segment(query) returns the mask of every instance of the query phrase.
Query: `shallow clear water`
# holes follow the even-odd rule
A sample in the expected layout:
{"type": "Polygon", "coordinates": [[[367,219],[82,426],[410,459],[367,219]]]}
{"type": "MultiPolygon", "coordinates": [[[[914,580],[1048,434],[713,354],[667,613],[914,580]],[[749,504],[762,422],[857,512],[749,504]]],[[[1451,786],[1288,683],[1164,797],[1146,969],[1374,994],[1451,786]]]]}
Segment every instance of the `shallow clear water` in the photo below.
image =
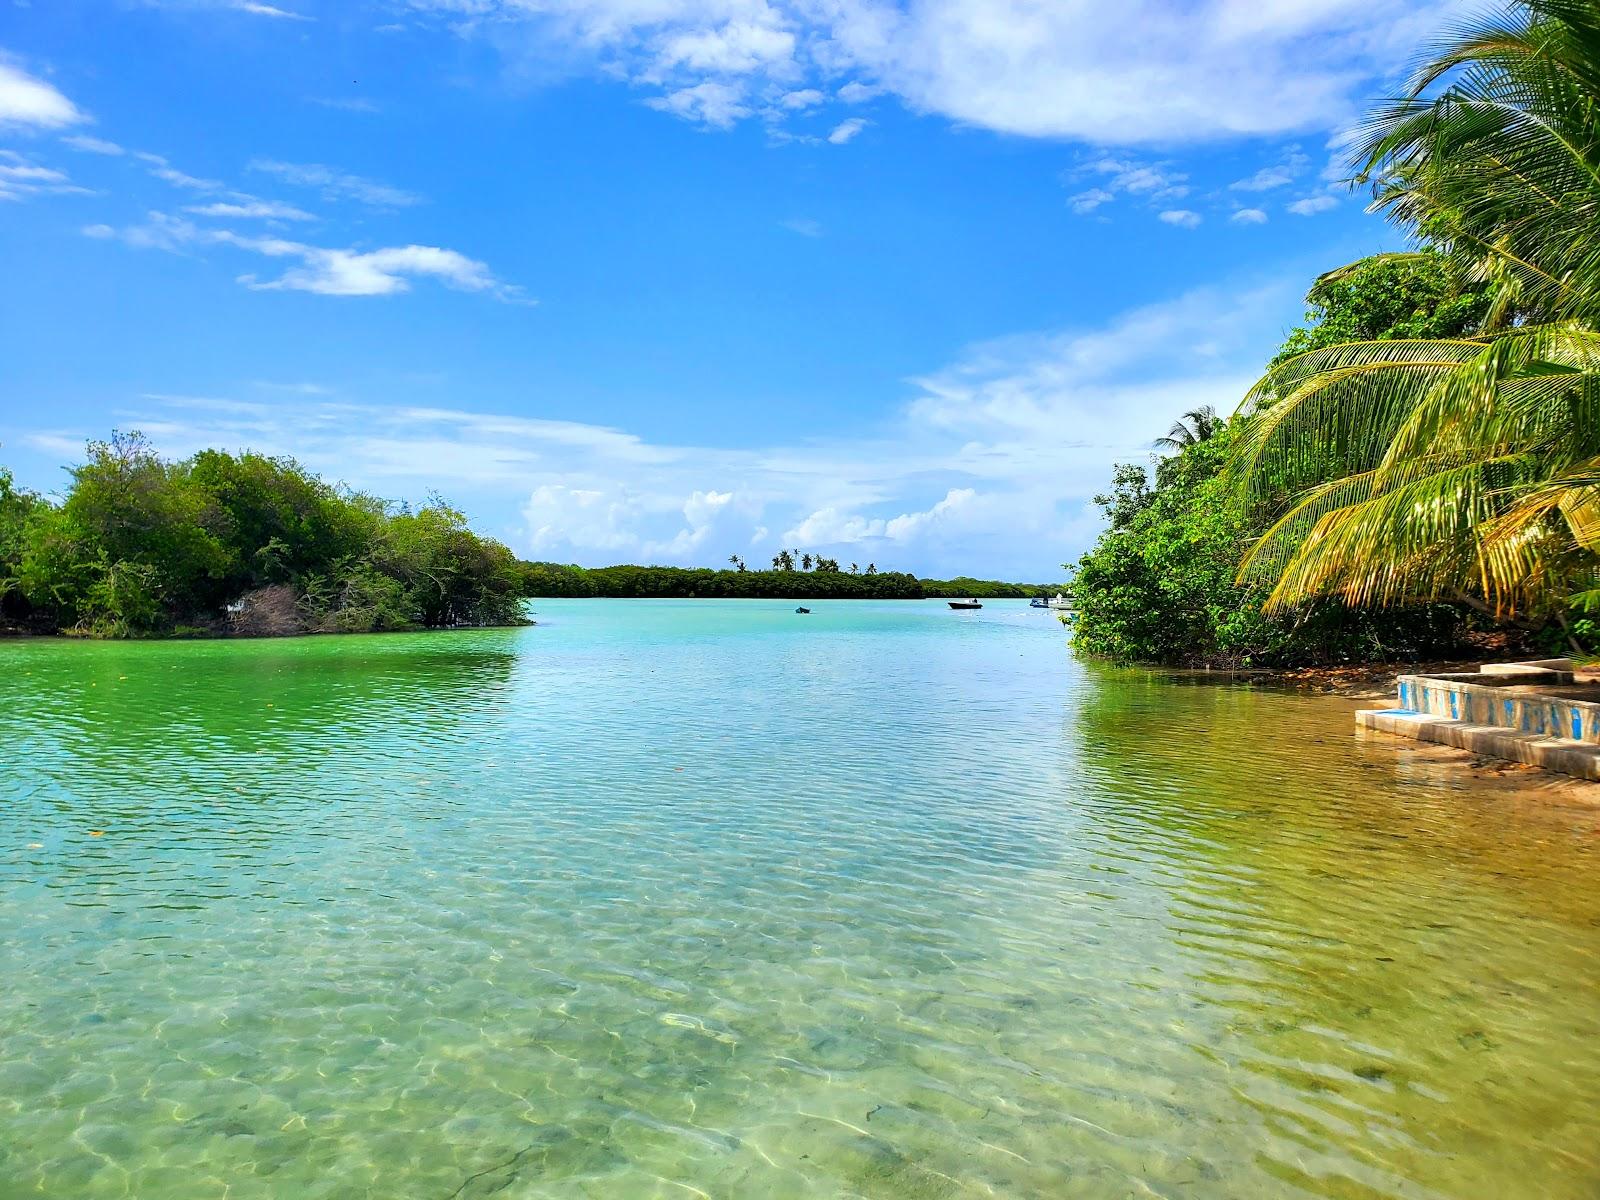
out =
{"type": "Polygon", "coordinates": [[[1590,1197],[1600,1185],[1600,818],[1580,810],[1539,810],[1352,731],[1349,702],[1171,681],[1074,664],[1051,617],[1008,602],[963,615],[936,604],[781,603],[544,601],[538,629],[241,643],[0,644],[0,1197],[970,1197],[1590,1197]]]}

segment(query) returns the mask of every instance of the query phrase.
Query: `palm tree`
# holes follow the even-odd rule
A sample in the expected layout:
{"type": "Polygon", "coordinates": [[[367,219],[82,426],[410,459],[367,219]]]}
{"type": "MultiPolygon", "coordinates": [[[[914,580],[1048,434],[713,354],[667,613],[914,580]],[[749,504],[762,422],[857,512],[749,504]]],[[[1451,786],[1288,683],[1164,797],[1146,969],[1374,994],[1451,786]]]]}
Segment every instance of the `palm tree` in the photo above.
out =
{"type": "Polygon", "coordinates": [[[1593,0],[1516,0],[1505,11],[1455,35],[1418,69],[1405,96],[1377,110],[1359,136],[1358,179],[1374,183],[1376,209],[1447,252],[1467,277],[1494,282],[1498,295],[1481,336],[1456,339],[1351,343],[1310,352],[1277,365],[1249,394],[1231,468],[1250,496],[1281,505],[1282,513],[1245,559],[1243,574],[1273,581],[1269,608],[1333,593],[1360,605],[1455,596],[1507,613],[1549,611],[1573,594],[1594,596],[1600,577],[1600,217],[1600,4],[1593,0]]]}
{"type": "Polygon", "coordinates": [[[1154,443],[1156,447],[1181,451],[1188,447],[1208,440],[1221,430],[1223,423],[1212,406],[1206,405],[1187,411],[1181,419],[1173,423],[1167,436],[1156,439],[1154,443]]]}

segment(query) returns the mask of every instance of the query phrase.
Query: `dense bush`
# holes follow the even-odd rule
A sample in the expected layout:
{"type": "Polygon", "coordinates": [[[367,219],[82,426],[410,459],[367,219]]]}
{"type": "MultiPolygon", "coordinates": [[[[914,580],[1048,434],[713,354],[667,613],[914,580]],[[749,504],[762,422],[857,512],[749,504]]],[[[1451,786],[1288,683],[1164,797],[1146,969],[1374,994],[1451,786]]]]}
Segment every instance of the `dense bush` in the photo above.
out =
{"type": "MultiPolygon", "coordinates": [[[[1269,617],[1261,610],[1269,587],[1237,582],[1244,553],[1282,510],[1289,494],[1246,500],[1223,473],[1238,427],[1201,409],[1191,430],[1163,441],[1179,453],[1155,460],[1154,479],[1143,466],[1117,465],[1110,493],[1096,498],[1108,520],[1099,541],[1075,566],[1071,589],[1076,610],[1073,644],[1086,653],[1126,662],[1276,666],[1411,658],[1458,651],[1466,615],[1444,603],[1360,612],[1334,600],[1320,600],[1269,617]]],[[[1349,340],[1462,336],[1481,322],[1490,302],[1484,287],[1463,284],[1439,255],[1378,256],[1321,278],[1308,296],[1307,324],[1290,332],[1273,361],[1349,340]]]]}
{"type": "MultiPolygon", "coordinates": [[[[269,589],[289,588],[296,601],[293,626],[308,631],[361,631],[520,621],[526,579],[508,548],[471,532],[462,514],[436,500],[414,512],[332,488],[289,459],[206,450],[180,463],[162,460],[139,434],[89,444],[85,463],[71,469],[71,484],[59,506],[14,489],[9,474],[0,473],[0,608],[10,624],[106,636],[157,634],[183,627],[227,629],[227,612],[249,607],[244,598],[269,589]]],[[[284,628],[283,613],[275,613],[272,628],[284,628]]]]}
{"type": "Polygon", "coordinates": [[[1107,527],[1096,546],[1079,561],[1072,587],[1075,610],[1073,644],[1083,652],[1118,661],[1172,665],[1277,666],[1383,660],[1447,654],[1457,647],[1462,629],[1462,614],[1447,604],[1368,613],[1326,600],[1271,618],[1260,610],[1266,587],[1238,585],[1236,575],[1243,550],[1257,529],[1221,474],[1232,437],[1225,423],[1216,434],[1156,463],[1154,481],[1142,466],[1117,466],[1111,492],[1095,498],[1107,516],[1107,527]]]}
{"type": "Polygon", "coordinates": [[[1064,590],[1066,585],[1021,584],[975,579],[963,576],[948,580],[921,579],[924,596],[940,598],[972,597],[982,599],[1050,597],[1064,590]]]}

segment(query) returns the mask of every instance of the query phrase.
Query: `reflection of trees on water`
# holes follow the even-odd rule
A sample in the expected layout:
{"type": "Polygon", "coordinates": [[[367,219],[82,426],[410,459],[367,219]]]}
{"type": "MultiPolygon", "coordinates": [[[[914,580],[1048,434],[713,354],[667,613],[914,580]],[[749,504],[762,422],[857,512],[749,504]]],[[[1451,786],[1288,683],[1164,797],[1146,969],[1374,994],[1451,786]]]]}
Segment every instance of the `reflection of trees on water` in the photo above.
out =
{"type": "Polygon", "coordinates": [[[1533,819],[1494,788],[1418,776],[1393,749],[1356,741],[1349,702],[1242,687],[1174,686],[1156,675],[1092,670],[1066,732],[1094,786],[1084,797],[1109,841],[1164,893],[1167,929],[1186,953],[1186,982],[1198,1005],[1194,1050],[1207,1062],[1227,1065],[1237,1098],[1263,1124],[1258,1167],[1283,1184],[1321,1195],[1354,1194],[1351,1161],[1317,1179],[1315,1148],[1346,1138],[1380,1189],[1404,1179],[1467,1195],[1486,1154],[1525,1163],[1536,1194],[1570,1195],[1572,1122],[1600,1120],[1600,1014],[1591,1003],[1600,981],[1600,899],[1592,885],[1600,860],[1595,818],[1570,814],[1533,819]]]}
{"type": "Polygon", "coordinates": [[[0,786],[11,820],[32,839],[83,839],[91,829],[105,829],[107,839],[78,854],[52,855],[47,874],[59,883],[113,853],[123,867],[132,867],[139,854],[197,849],[197,839],[214,838],[217,861],[364,819],[395,815],[442,794],[438,756],[458,753],[481,729],[502,717],[513,688],[515,631],[484,631],[238,642],[172,643],[33,644],[0,681],[0,710],[7,712],[12,758],[0,786]]]}

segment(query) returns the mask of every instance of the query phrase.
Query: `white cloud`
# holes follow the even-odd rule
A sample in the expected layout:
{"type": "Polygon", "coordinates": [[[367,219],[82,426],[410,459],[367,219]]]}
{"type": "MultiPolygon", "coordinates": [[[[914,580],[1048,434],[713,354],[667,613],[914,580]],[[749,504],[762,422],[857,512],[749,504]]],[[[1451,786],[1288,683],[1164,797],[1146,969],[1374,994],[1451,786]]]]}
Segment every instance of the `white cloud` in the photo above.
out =
{"type": "Polygon", "coordinates": [[[289,256],[301,258],[303,264],[274,279],[263,281],[244,275],[240,281],[257,290],[297,290],[335,296],[367,296],[390,295],[409,291],[413,278],[433,278],[453,289],[472,292],[487,292],[508,299],[516,292],[495,280],[487,265],[452,250],[418,245],[384,248],[366,252],[342,249],[328,249],[272,239],[230,238],[231,243],[273,257],[289,256]]]}
{"type": "Polygon", "coordinates": [[[846,144],[854,138],[867,126],[868,122],[861,118],[848,118],[834,127],[828,135],[827,140],[831,143],[837,145],[846,144]]]}
{"type": "Polygon", "coordinates": [[[805,548],[852,544],[883,537],[887,522],[882,518],[869,518],[856,513],[848,513],[831,506],[813,512],[783,535],[783,541],[805,548]]]}
{"type": "Polygon", "coordinates": [[[300,263],[265,281],[252,273],[240,275],[237,281],[257,291],[303,291],[341,297],[380,296],[408,292],[415,278],[430,278],[456,290],[485,293],[506,301],[523,302],[521,289],[497,280],[486,264],[453,250],[420,245],[388,247],[368,251],[320,247],[280,238],[243,235],[230,230],[206,228],[184,219],[153,211],[143,225],[128,227],[119,234],[130,246],[174,251],[207,246],[231,247],[271,258],[298,259],[300,263]]]}
{"type": "MultiPolygon", "coordinates": [[[[1376,80],[1456,7],[1457,0],[1221,0],[1133,0],[1113,6],[1090,0],[615,0],[408,0],[413,8],[446,16],[445,26],[464,36],[483,36],[519,61],[590,62],[597,73],[662,90],[660,98],[693,96],[701,83],[777,85],[789,92],[829,86],[835,78],[851,77],[835,94],[849,104],[881,92],[895,95],[908,110],[1009,134],[1080,140],[1102,145],[1171,144],[1326,129],[1341,123],[1376,80]]],[[[682,99],[656,107],[705,123],[701,105],[682,99]]],[[[745,114],[723,105],[728,124],[745,114]]]]}
{"type": "Polygon", "coordinates": [[[820,90],[813,88],[807,88],[789,92],[780,97],[780,103],[783,108],[794,110],[805,110],[816,106],[824,102],[825,96],[820,90]]]}
{"type": "Polygon", "coordinates": [[[1114,193],[1102,188],[1093,188],[1070,197],[1068,202],[1073,211],[1080,214],[1087,214],[1108,203],[1115,199],[1114,193]]]}
{"type": "Polygon", "coordinates": [[[592,488],[575,488],[560,484],[545,484],[534,489],[522,506],[522,515],[527,525],[527,547],[533,554],[546,553],[561,545],[613,552],[638,547],[641,539],[631,526],[639,513],[639,501],[624,491],[610,492],[592,488]]]}
{"type": "Polygon", "coordinates": [[[1121,159],[1103,159],[1093,164],[1093,169],[1109,176],[1108,186],[1115,190],[1138,194],[1147,194],[1154,199],[1178,198],[1188,194],[1189,188],[1185,185],[1189,175],[1173,170],[1165,163],[1142,163],[1121,159]]]}
{"type": "Polygon", "coordinates": [[[1179,210],[1166,210],[1159,213],[1158,218],[1163,222],[1183,228],[1192,229],[1198,227],[1202,222],[1201,215],[1191,210],[1177,209],[1179,210]]]}
{"type": "Polygon", "coordinates": [[[1232,222],[1243,224],[1261,224],[1267,222],[1268,216],[1266,212],[1257,208],[1246,208],[1234,212],[1230,218],[1232,222]]]}
{"type": "Polygon", "coordinates": [[[912,541],[933,526],[948,522],[972,506],[977,494],[973,488],[951,488],[944,498],[925,511],[900,515],[888,521],[885,527],[885,535],[893,541],[912,541]]]}
{"type": "Polygon", "coordinates": [[[676,67],[717,74],[747,74],[792,58],[795,47],[795,34],[765,21],[731,21],[719,27],[695,29],[668,35],[658,41],[655,52],[655,70],[662,75],[670,74],[676,67]]]}
{"type": "Polygon", "coordinates": [[[256,219],[298,221],[314,220],[313,215],[292,205],[269,201],[250,200],[242,202],[217,202],[204,205],[186,206],[183,211],[196,215],[219,218],[256,219]]]}
{"type": "Polygon", "coordinates": [[[1122,195],[1131,196],[1150,206],[1157,206],[1181,199],[1189,194],[1188,175],[1175,170],[1167,163],[1138,161],[1125,158],[1102,157],[1067,173],[1064,178],[1068,182],[1081,179],[1087,174],[1101,177],[1102,183],[1068,197],[1068,205],[1076,214],[1086,215],[1122,195]]]}
{"type": "Polygon", "coordinates": [[[168,159],[161,155],[135,150],[134,156],[147,164],[147,170],[150,175],[179,188],[201,191],[215,191],[223,186],[220,181],[196,177],[172,167],[168,159]]]}
{"type": "Polygon", "coordinates": [[[38,163],[10,150],[0,150],[0,201],[19,201],[42,195],[59,194],[88,194],[88,190],[73,183],[67,173],[38,163]]]}
{"type": "MultiPolygon", "coordinates": [[[[1048,582],[1094,535],[1098,520],[1088,499],[1105,486],[1112,462],[1145,459],[1150,441],[1184,411],[1206,403],[1228,412],[1247,390],[1298,304],[1301,280],[1262,287],[1236,282],[1120,314],[1101,326],[1020,335],[974,346],[949,364],[910,382],[913,398],[874,434],[727,447],[653,442],[626,430],[559,419],[512,416],[398,402],[389,391],[370,402],[281,388],[259,401],[175,396],[136,399],[114,414],[119,424],[144,430],[172,455],[217,445],[293,454],[324,474],[383,495],[419,498],[438,487],[476,516],[499,514],[486,528],[527,554],[593,564],[629,559],[718,564],[734,553],[772,545],[773,530],[783,530],[785,544],[820,547],[882,541],[859,557],[942,577],[964,572],[1048,582]]],[[[47,426],[30,432],[71,441],[104,429],[73,430],[47,426]]]]}
{"type": "Polygon", "coordinates": [[[272,175],[292,185],[319,189],[327,200],[353,199],[360,203],[379,208],[396,208],[414,206],[424,202],[421,196],[323,164],[301,164],[261,158],[250,161],[249,170],[272,175]]]}
{"type": "Polygon", "coordinates": [[[106,156],[120,156],[126,153],[123,147],[113,142],[85,135],[69,135],[61,138],[62,143],[76,150],[106,156]]]}
{"type": "Polygon", "coordinates": [[[808,218],[791,218],[780,222],[783,227],[802,236],[815,239],[823,237],[825,232],[820,223],[814,219],[808,218]]]}
{"type": "Polygon", "coordinates": [[[1334,197],[1327,195],[1317,195],[1301,199],[1287,205],[1287,211],[1302,216],[1312,216],[1332,209],[1338,206],[1338,200],[1334,197]]]}
{"type": "Polygon", "coordinates": [[[308,15],[283,9],[270,4],[260,3],[255,0],[234,0],[227,7],[239,11],[272,18],[302,21],[314,20],[308,15]]]}
{"type": "Polygon", "coordinates": [[[648,106],[712,128],[729,128],[752,111],[746,104],[742,86],[712,81],[708,81],[647,100],[648,106]]]}
{"type": "Polygon", "coordinates": [[[258,0],[144,0],[145,4],[150,7],[179,11],[188,10],[211,10],[242,13],[274,19],[306,22],[314,20],[312,16],[258,0]]]}
{"type": "Polygon", "coordinates": [[[50,83],[29,74],[0,56],[0,128],[53,129],[81,123],[89,118],[50,83]]]}
{"type": "Polygon", "coordinates": [[[112,226],[104,224],[91,224],[83,227],[81,233],[85,236],[97,239],[107,239],[114,238],[117,232],[112,226]]]}

